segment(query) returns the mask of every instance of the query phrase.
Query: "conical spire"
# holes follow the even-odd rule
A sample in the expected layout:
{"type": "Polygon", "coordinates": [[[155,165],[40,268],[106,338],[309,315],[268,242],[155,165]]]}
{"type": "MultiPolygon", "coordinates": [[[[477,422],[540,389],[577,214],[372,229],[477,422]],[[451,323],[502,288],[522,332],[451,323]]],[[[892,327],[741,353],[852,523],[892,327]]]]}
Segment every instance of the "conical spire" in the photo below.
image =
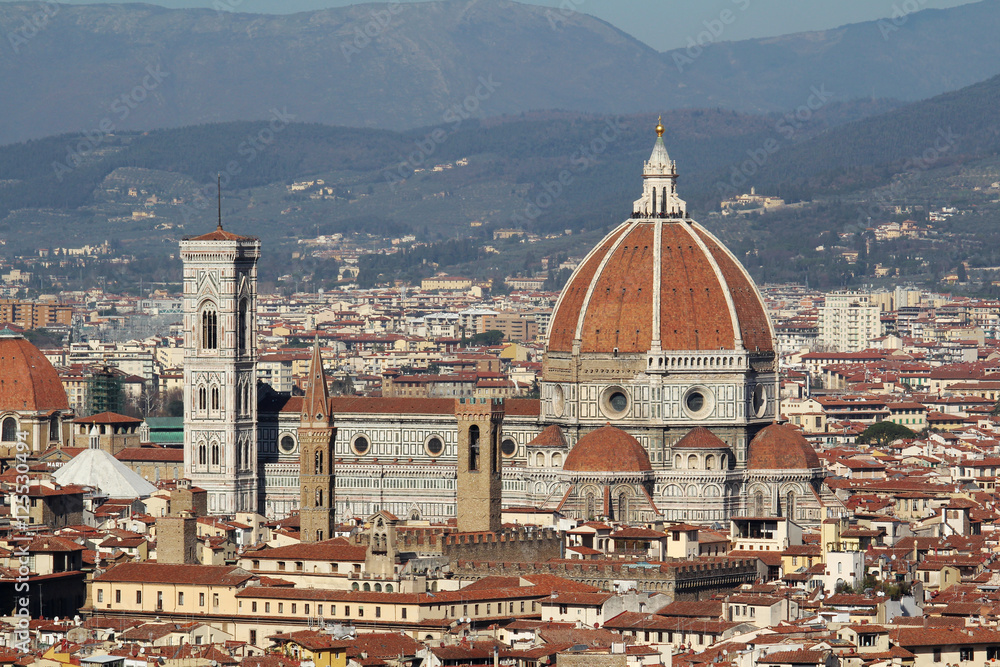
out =
{"type": "Polygon", "coordinates": [[[319,346],[318,334],[314,343],[309,372],[309,383],[303,403],[303,421],[329,422],[329,394],[319,346]]]}

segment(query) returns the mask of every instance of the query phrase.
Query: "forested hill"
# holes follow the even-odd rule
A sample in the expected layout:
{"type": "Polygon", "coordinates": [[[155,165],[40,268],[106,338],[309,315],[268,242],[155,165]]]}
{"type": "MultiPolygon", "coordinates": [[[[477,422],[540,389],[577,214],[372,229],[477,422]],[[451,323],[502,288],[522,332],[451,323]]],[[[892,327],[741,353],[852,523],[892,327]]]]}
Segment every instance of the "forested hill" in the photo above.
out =
{"type": "Polygon", "coordinates": [[[726,41],[728,27],[752,6],[735,1],[725,17],[711,16],[689,27],[691,40],[705,45],[661,53],[585,13],[498,0],[443,0],[436,2],[370,4],[280,16],[247,14],[211,9],[170,10],[149,5],[68,5],[45,2],[0,2],[0,32],[8,36],[0,62],[0,143],[107,127],[122,131],[268,118],[274,109],[287,110],[298,122],[395,129],[419,127],[447,121],[449,110],[486,117],[543,109],[628,114],[682,108],[725,108],[754,113],[794,109],[806,103],[813,89],[826,86],[841,102],[859,97],[916,100],[974,83],[1000,73],[1000,0],[988,0],[946,10],[927,10],[825,31],[738,42],[726,41]]]}

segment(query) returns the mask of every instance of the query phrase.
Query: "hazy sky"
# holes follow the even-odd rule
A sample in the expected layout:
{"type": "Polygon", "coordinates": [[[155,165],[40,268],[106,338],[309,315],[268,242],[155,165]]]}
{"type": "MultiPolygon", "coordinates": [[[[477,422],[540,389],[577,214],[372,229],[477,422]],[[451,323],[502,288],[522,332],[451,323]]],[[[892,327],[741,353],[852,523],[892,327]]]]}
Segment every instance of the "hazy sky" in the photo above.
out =
{"type": "MultiPolygon", "coordinates": [[[[726,28],[725,39],[735,40],[830,28],[846,24],[893,16],[893,12],[908,13],[914,6],[922,9],[951,7],[969,4],[968,0],[532,0],[531,4],[550,6],[556,11],[580,11],[603,19],[659,50],[686,46],[689,37],[694,37],[705,28],[704,22],[719,18],[721,12],[728,9],[733,17],[726,28]]],[[[160,0],[150,3],[173,8],[230,6],[239,11],[263,13],[290,13],[359,3],[349,0],[160,0]]],[[[97,4],[89,0],[60,0],[72,4],[97,4]]]]}

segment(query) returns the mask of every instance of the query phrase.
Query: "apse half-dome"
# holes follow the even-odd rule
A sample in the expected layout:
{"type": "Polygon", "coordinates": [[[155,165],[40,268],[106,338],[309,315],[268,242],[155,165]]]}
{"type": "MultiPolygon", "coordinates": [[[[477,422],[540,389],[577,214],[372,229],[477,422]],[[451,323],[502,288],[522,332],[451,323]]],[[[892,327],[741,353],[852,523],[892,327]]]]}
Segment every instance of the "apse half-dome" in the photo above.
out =
{"type": "Polygon", "coordinates": [[[762,430],[752,439],[749,447],[748,470],[810,470],[822,467],[818,456],[814,449],[799,431],[786,424],[773,423],[762,430]]]}
{"type": "Polygon", "coordinates": [[[635,438],[622,430],[612,426],[606,425],[580,438],[568,455],[562,467],[565,471],[611,473],[618,472],[642,472],[651,471],[652,467],[647,452],[635,438]]]}

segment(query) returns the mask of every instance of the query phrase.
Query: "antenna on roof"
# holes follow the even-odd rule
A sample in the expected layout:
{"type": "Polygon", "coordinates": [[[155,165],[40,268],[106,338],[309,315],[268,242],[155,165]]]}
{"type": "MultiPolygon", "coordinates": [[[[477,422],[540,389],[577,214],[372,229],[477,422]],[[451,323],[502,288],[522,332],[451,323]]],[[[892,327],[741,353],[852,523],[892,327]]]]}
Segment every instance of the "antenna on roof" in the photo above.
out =
{"type": "Polygon", "coordinates": [[[218,218],[217,229],[222,232],[221,211],[221,174],[217,174],[217,181],[218,203],[218,218]]]}

